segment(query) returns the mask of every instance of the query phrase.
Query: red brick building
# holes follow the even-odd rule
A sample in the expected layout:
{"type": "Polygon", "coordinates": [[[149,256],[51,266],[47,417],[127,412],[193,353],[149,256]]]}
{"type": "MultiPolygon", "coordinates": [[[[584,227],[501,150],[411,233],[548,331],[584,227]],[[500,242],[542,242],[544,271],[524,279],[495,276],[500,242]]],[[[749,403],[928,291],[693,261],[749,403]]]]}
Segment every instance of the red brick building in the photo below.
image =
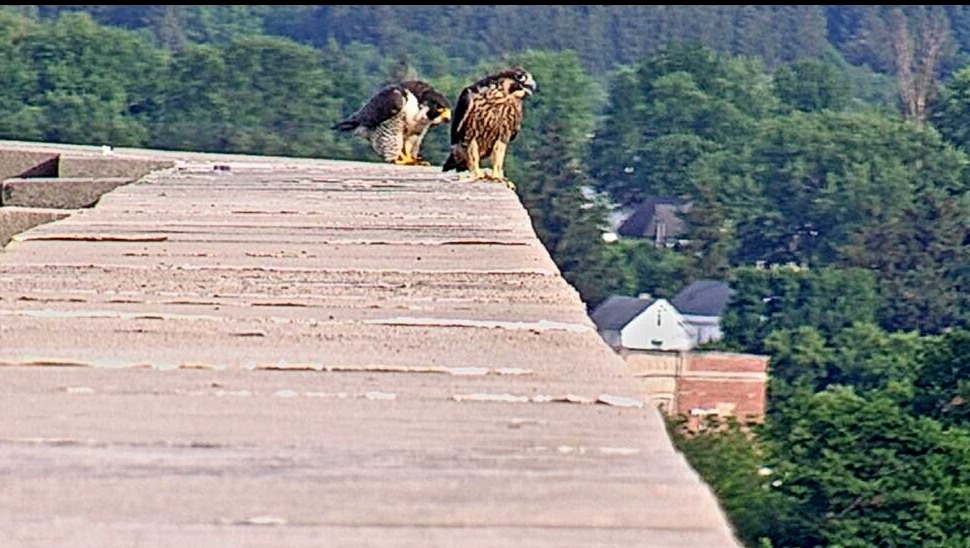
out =
{"type": "Polygon", "coordinates": [[[626,350],[621,353],[650,399],[668,415],[688,415],[688,425],[693,429],[699,428],[704,418],[713,415],[721,417],[734,416],[743,422],[760,421],[765,414],[768,356],[719,352],[692,352],[632,351],[626,350]]]}

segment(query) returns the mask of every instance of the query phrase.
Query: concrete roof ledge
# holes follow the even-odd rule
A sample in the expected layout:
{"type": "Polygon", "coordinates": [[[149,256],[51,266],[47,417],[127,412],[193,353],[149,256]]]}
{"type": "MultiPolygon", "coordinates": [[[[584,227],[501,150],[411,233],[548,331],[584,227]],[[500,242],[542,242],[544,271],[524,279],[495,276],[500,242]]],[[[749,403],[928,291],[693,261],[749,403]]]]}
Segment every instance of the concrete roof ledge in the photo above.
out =
{"type": "Polygon", "coordinates": [[[34,207],[64,209],[78,209],[94,206],[102,195],[118,187],[135,181],[134,177],[45,177],[43,178],[11,178],[0,182],[0,204],[7,206],[34,207]]]}
{"type": "MultiPolygon", "coordinates": [[[[515,193],[500,184],[462,182],[438,169],[304,159],[115,150],[111,153],[180,162],[179,169],[160,171],[115,189],[90,209],[30,230],[0,254],[0,458],[5,470],[0,498],[0,539],[43,539],[44,547],[213,546],[560,547],[564,546],[739,547],[714,495],[673,447],[657,409],[648,404],[628,367],[597,335],[575,290],[558,273],[515,193]]],[[[58,154],[88,150],[57,145],[58,154]]]]}
{"type": "Polygon", "coordinates": [[[26,207],[0,207],[0,251],[18,234],[40,225],[62,219],[70,215],[73,211],[61,209],[26,207]]]}

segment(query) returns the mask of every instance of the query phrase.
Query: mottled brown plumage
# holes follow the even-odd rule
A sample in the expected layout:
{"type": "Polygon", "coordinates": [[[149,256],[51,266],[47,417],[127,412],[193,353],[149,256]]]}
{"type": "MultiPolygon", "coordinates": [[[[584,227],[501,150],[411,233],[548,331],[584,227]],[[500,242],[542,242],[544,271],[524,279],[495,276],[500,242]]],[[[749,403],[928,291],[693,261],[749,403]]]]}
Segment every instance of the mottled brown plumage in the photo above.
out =
{"type": "Polygon", "coordinates": [[[530,73],[519,67],[490,75],[467,87],[460,94],[452,121],[451,135],[452,151],[442,170],[471,171],[475,179],[489,178],[508,182],[504,173],[504,159],[510,142],[514,140],[520,130],[523,116],[522,99],[537,90],[537,85],[530,73]],[[481,167],[481,160],[490,157],[492,170],[490,176],[486,176],[481,167]]]}

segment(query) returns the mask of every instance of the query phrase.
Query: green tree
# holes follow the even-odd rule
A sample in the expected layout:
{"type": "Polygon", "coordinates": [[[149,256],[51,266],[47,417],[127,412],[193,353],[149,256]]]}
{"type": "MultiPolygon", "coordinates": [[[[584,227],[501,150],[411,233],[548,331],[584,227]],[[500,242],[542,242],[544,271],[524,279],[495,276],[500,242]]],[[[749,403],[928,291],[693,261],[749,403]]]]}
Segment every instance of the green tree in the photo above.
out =
{"type": "Polygon", "coordinates": [[[924,333],[939,333],[956,326],[967,325],[970,302],[964,289],[970,279],[970,225],[966,199],[947,195],[948,191],[926,189],[909,205],[895,217],[863,227],[843,249],[844,264],[876,270],[880,273],[879,290],[882,297],[879,323],[889,330],[918,330],[924,333]]]}
{"type": "Polygon", "coordinates": [[[780,67],[775,75],[775,84],[776,92],[783,103],[801,111],[811,112],[828,109],[833,110],[842,110],[847,106],[850,96],[849,82],[834,65],[818,60],[803,60],[788,66],[780,67]]]}
{"type": "Polygon", "coordinates": [[[538,237],[549,251],[565,279],[578,290],[582,299],[592,308],[624,284],[622,277],[617,275],[615,264],[601,237],[605,229],[605,209],[594,201],[587,200],[582,190],[589,187],[589,181],[581,167],[571,160],[556,119],[551,119],[541,128],[542,134],[541,144],[528,164],[529,175],[519,179],[518,191],[524,205],[528,210],[538,237]]]}
{"type": "Polygon", "coordinates": [[[730,267],[729,259],[734,244],[733,240],[732,227],[728,225],[723,206],[717,199],[713,188],[708,185],[701,185],[686,216],[688,227],[687,242],[684,246],[684,252],[690,257],[692,264],[692,277],[696,279],[711,278],[724,280],[730,267]]]}
{"type": "Polygon", "coordinates": [[[519,135],[509,149],[509,172],[516,178],[516,158],[528,159],[536,157],[536,149],[542,145],[541,137],[554,123],[567,157],[579,160],[584,158],[589,139],[595,123],[595,114],[605,98],[605,93],[599,85],[584,69],[577,54],[571,51],[559,52],[528,51],[507,58],[492,65],[492,70],[514,66],[524,67],[532,73],[539,86],[539,91],[525,100],[523,125],[519,135]]]}
{"type": "Polygon", "coordinates": [[[166,65],[167,57],[141,35],[120,29],[101,27],[86,13],[66,13],[51,23],[37,27],[35,31],[23,37],[20,46],[36,73],[36,93],[24,99],[27,104],[40,110],[44,129],[43,139],[49,141],[88,144],[104,143],[119,146],[137,146],[146,144],[148,136],[147,126],[162,80],[160,76],[166,65]]]}
{"type": "Polygon", "coordinates": [[[960,546],[970,540],[970,521],[965,520],[970,498],[970,437],[965,430],[944,429],[936,420],[909,415],[893,398],[878,392],[864,397],[845,387],[832,387],[816,394],[803,394],[786,402],[784,411],[766,422],[762,438],[769,466],[776,471],[777,491],[787,512],[776,521],[780,530],[771,540],[776,546],[960,546]]]}
{"type": "Polygon", "coordinates": [[[922,365],[915,383],[914,407],[916,412],[939,420],[946,424],[966,428],[970,427],[970,331],[965,328],[953,331],[933,340],[927,347],[921,358],[922,365]]]}
{"type": "Polygon", "coordinates": [[[825,339],[815,327],[801,326],[797,328],[774,330],[764,340],[764,349],[772,356],[769,367],[770,375],[769,393],[771,402],[783,401],[791,395],[793,387],[808,389],[813,393],[828,385],[831,376],[832,351],[827,345],[825,339]]]}
{"type": "Polygon", "coordinates": [[[860,393],[879,390],[887,391],[895,383],[906,385],[914,382],[920,370],[921,357],[928,339],[914,332],[903,332],[889,333],[871,323],[858,323],[846,328],[835,335],[830,342],[833,351],[830,382],[850,386],[860,393]]]}
{"type": "Polygon", "coordinates": [[[760,63],[752,59],[734,58],[695,45],[664,48],[640,62],[633,71],[619,72],[611,91],[611,106],[593,140],[590,159],[591,172],[601,188],[610,192],[623,204],[633,204],[650,195],[677,195],[694,192],[696,188],[691,175],[691,167],[699,158],[734,146],[749,139],[758,119],[777,110],[778,101],[772,93],[769,79],[760,63]]]}
{"type": "Polygon", "coordinates": [[[939,130],[943,137],[966,151],[970,152],[970,67],[958,71],[953,76],[942,88],[939,101],[935,104],[931,116],[931,120],[939,130]]]}
{"type": "Polygon", "coordinates": [[[714,424],[708,429],[692,434],[683,428],[683,417],[668,421],[668,430],[677,449],[684,453],[691,465],[715,492],[739,537],[748,546],[758,546],[761,541],[779,535],[776,524],[783,511],[784,500],[770,484],[774,479],[771,469],[765,467],[765,458],[756,438],[750,431],[733,419],[721,424],[714,424]]]}
{"type": "Polygon", "coordinates": [[[160,148],[208,151],[229,151],[233,108],[228,96],[227,82],[229,69],[219,48],[212,46],[189,46],[175,57],[169,68],[168,86],[160,100],[160,106],[153,122],[151,146],[160,148]]]}
{"type": "Polygon", "coordinates": [[[719,189],[731,218],[738,219],[739,251],[734,260],[748,262],[762,260],[771,263],[793,262],[810,266],[831,264],[839,260],[844,246],[868,227],[900,217],[902,211],[917,200],[917,195],[942,190],[951,193],[965,187],[965,157],[948,147],[931,131],[925,131],[875,113],[855,114],[824,111],[810,114],[798,112],[765,121],[747,151],[730,162],[728,155],[706,158],[699,170],[719,189]],[[745,210],[731,202],[739,199],[751,204],[750,197],[730,198],[738,193],[725,193],[723,189],[733,189],[739,168],[748,174],[761,192],[762,201],[745,210]]]}
{"type": "Polygon", "coordinates": [[[213,151],[300,156],[342,157],[351,145],[339,142],[329,127],[338,119],[340,103],[335,97],[331,74],[321,66],[318,52],[285,39],[266,37],[243,37],[223,47],[200,46],[188,48],[172,65],[171,85],[163,100],[163,106],[157,120],[158,131],[155,146],[178,148],[196,148],[213,151]]]}
{"type": "Polygon", "coordinates": [[[624,287],[626,294],[634,294],[647,293],[654,297],[671,299],[684,287],[691,274],[691,260],[688,256],[666,248],[657,248],[652,241],[637,239],[621,239],[609,246],[620,258],[620,264],[626,265],[628,276],[631,282],[624,287]]]}
{"type": "Polygon", "coordinates": [[[0,56],[4,61],[0,66],[0,137],[8,139],[41,140],[44,134],[43,111],[39,106],[33,105],[29,102],[39,94],[36,71],[21,46],[21,37],[38,32],[38,25],[27,18],[14,13],[5,11],[0,13],[0,56]]]}
{"type": "Polygon", "coordinates": [[[773,331],[786,329],[815,328],[826,341],[845,328],[857,323],[875,323],[880,302],[876,290],[876,283],[872,272],[859,269],[840,269],[832,267],[807,270],[784,268],[761,269],[741,266],[731,271],[730,284],[735,293],[728,305],[722,323],[725,335],[724,342],[728,347],[747,352],[760,353],[766,351],[763,345],[773,331]]]}

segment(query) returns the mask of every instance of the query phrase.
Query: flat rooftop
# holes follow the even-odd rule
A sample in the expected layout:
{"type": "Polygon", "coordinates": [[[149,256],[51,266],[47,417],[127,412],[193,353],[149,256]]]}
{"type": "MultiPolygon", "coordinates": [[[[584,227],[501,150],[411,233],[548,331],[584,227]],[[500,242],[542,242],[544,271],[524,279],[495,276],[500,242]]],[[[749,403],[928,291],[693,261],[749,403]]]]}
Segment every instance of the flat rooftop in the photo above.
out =
{"type": "MultiPolygon", "coordinates": [[[[560,276],[514,192],[499,184],[461,182],[439,170],[378,164],[119,149],[112,157],[173,160],[176,164],[104,194],[95,206],[18,234],[0,255],[0,545],[57,547],[204,546],[461,546],[465,547],[662,546],[738,546],[713,494],[672,446],[658,411],[648,404],[624,362],[599,338],[576,291],[560,276]]],[[[0,148],[40,149],[99,155],[99,148],[0,142],[0,148]]]]}

